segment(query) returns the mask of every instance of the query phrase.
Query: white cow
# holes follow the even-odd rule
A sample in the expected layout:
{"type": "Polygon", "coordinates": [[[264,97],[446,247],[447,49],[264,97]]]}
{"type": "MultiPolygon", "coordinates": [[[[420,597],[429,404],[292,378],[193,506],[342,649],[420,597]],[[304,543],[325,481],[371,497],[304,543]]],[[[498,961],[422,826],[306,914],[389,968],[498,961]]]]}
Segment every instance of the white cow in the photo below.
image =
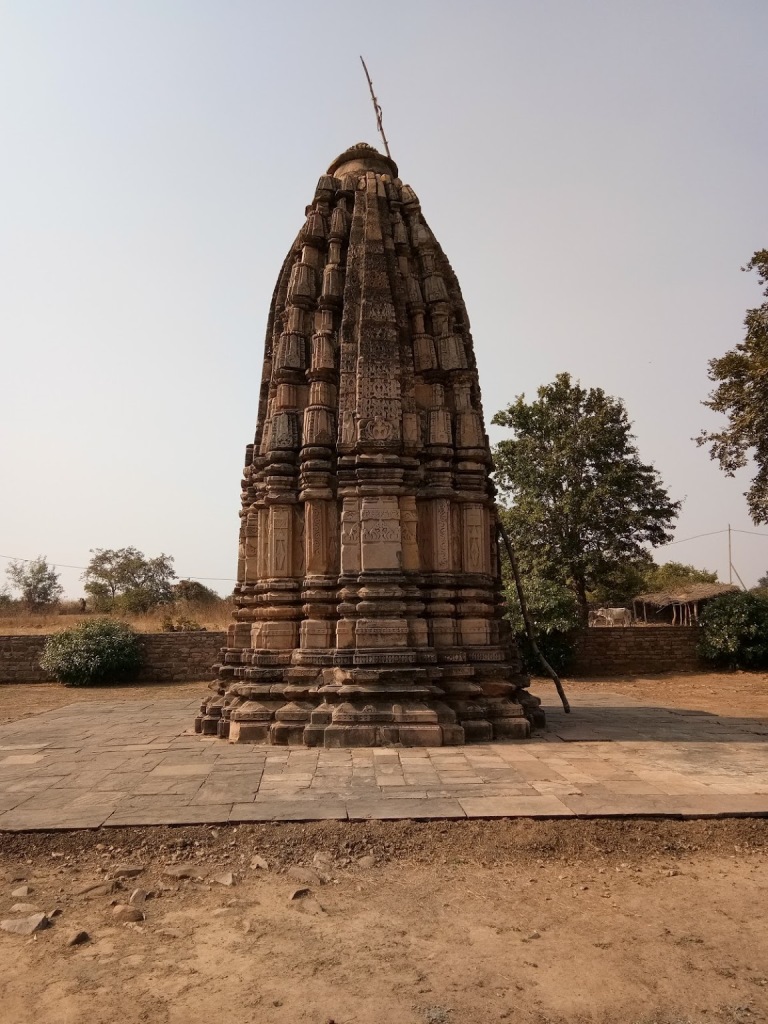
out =
{"type": "Polygon", "coordinates": [[[590,613],[590,625],[622,626],[627,627],[631,625],[632,621],[632,612],[627,608],[621,608],[599,608],[590,613]]]}

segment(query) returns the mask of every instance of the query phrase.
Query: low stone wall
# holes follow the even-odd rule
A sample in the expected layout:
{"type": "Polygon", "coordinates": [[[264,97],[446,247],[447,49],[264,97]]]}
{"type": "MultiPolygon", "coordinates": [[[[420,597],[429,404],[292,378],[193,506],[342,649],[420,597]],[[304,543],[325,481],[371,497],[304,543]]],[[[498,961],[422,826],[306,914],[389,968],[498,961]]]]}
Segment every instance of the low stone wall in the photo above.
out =
{"type": "Polygon", "coordinates": [[[696,650],[699,634],[696,627],[595,627],[585,630],[576,641],[574,658],[569,676],[612,676],[672,672],[707,671],[709,667],[698,657],[696,650]]]}
{"type": "MultiPolygon", "coordinates": [[[[143,657],[143,667],[139,677],[140,681],[165,682],[201,681],[212,678],[211,666],[218,660],[219,651],[224,645],[226,637],[225,632],[196,632],[188,633],[140,634],[143,657]]],[[[39,635],[17,635],[13,636],[0,636],[0,683],[31,683],[52,681],[40,667],[39,662],[47,637],[39,635]]]]}
{"type": "MultiPolygon", "coordinates": [[[[707,670],[696,654],[697,629],[690,627],[599,627],[586,630],[577,640],[571,676],[608,676],[707,670]]],[[[226,634],[222,632],[200,632],[196,633],[165,633],[140,635],[145,663],[139,678],[144,681],[171,682],[207,680],[212,677],[211,666],[218,660],[219,650],[224,646],[226,634]]],[[[36,635],[0,636],[0,683],[29,683],[50,681],[38,664],[47,637],[36,635]]]]}

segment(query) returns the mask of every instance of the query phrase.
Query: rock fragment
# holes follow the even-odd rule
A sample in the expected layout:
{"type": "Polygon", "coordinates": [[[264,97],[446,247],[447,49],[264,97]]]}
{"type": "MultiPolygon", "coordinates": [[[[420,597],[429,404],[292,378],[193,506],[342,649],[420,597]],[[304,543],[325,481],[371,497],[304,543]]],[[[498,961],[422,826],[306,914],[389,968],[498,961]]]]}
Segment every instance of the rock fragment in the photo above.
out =
{"type": "Polygon", "coordinates": [[[205,878],[208,872],[205,868],[192,864],[183,864],[179,865],[172,865],[165,868],[164,872],[167,876],[178,879],[188,879],[201,880],[205,878]]]}
{"type": "Polygon", "coordinates": [[[90,898],[109,895],[115,890],[116,886],[112,880],[105,882],[92,882],[84,884],[74,891],[74,895],[84,895],[90,898]]]}
{"type": "Polygon", "coordinates": [[[31,935],[48,927],[50,923],[47,917],[44,913],[36,913],[28,917],[0,920],[0,929],[10,933],[26,936],[31,935]]]}
{"type": "Polygon", "coordinates": [[[286,875],[293,880],[306,883],[310,885],[321,885],[321,879],[317,872],[310,869],[297,866],[292,866],[287,870],[286,875]]]}
{"type": "Polygon", "coordinates": [[[112,910],[112,915],[115,921],[122,923],[139,922],[144,920],[144,914],[137,907],[126,904],[116,904],[112,910]]]}
{"type": "Polygon", "coordinates": [[[32,887],[25,884],[11,891],[10,895],[17,899],[22,899],[28,897],[33,891],[32,887]]]}
{"type": "Polygon", "coordinates": [[[144,866],[121,865],[114,868],[111,872],[111,878],[132,878],[136,877],[144,871],[144,866]]]}
{"type": "Polygon", "coordinates": [[[83,930],[73,932],[67,940],[67,946],[76,946],[84,944],[90,941],[90,936],[88,932],[83,930]]]}

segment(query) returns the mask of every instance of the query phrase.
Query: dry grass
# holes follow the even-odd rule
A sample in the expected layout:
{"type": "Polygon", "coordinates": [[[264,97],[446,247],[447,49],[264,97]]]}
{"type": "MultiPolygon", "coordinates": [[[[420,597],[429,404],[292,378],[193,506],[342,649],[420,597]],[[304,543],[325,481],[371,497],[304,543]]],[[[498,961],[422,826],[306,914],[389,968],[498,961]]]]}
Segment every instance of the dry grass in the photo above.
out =
{"type": "MultiPolygon", "coordinates": [[[[140,633],[154,633],[163,631],[164,623],[170,618],[176,621],[180,619],[191,620],[210,631],[225,631],[232,619],[232,605],[227,599],[211,605],[189,605],[185,603],[160,607],[147,614],[135,615],[120,615],[112,614],[99,616],[111,618],[127,623],[140,633]]],[[[0,610],[0,635],[50,634],[69,628],[84,620],[92,618],[94,613],[73,612],[66,607],[37,613],[15,606],[0,610]]]]}

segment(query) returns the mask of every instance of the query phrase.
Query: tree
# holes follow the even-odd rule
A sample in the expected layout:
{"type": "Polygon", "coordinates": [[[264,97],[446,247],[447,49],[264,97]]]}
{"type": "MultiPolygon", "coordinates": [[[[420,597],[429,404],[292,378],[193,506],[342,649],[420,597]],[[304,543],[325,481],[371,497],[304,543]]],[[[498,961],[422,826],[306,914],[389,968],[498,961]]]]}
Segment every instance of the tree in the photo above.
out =
{"type": "Polygon", "coordinates": [[[97,610],[108,610],[116,608],[132,612],[144,612],[159,604],[168,603],[173,600],[172,580],[177,576],[172,566],[174,557],[162,554],[150,560],[133,546],[120,549],[93,549],[91,560],[81,578],[86,581],[84,590],[92,597],[97,610]]]}
{"type": "MultiPolygon", "coordinates": [[[[755,524],[768,523],[768,301],[755,308],[748,310],[744,321],[746,332],[744,341],[721,357],[709,361],[708,377],[718,385],[703,404],[714,411],[725,414],[729,422],[723,430],[716,432],[703,431],[696,440],[699,445],[710,445],[710,458],[719,462],[720,468],[729,476],[733,476],[737,470],[746,466],[750,455],[754,458],[757,470],[746,495],[750,516],[755,524]]],[[[768,250],[756,251],[743,271],[756,271],[760,285],[768,285],[768,250]]],[[[768,299],[768,286],[762,293],[768,299]]]]}
{"type": "Polygon", "coordinates": [[[700,621],[701,632],[698,647],[699,654],[717,667],[753,670],[768,668],[768,598],[756,592],[733,592],[718,597],[706,604],[702,611],[700,621]]]}
{"type": "Polygon", "coordinates": [[[215,591],[198,581],[186,579],[180,581],[174,585],[173,589],[174,599],[177,601],[183,601],[189,604],[210,605],[215,604],[221,601],[220,597],[215,591]]]}
{"type": "Polygon", "coordinates": [[[576,596],[581,622],[588,620],[588,595],[605,578],[628,564],[644,566],[649,558],[645,545],[657,546],[667,543],[681,504],[671,501],[654,468],[641,462],[623,402],[607,395],[600,389],[584,389],[566,373],[558,375],[552,384],[539,388],[537,399],[527,404],[524,394],[494,417],[493,423],[513,429],[515,437],[499,442],[494,451],[497,481],[503,496],[511,500],[508,522],[517,548],[541,577],[567,587],[576,596]]]}
{"type": "Polygon", "coordinates": [[[48,564],[45,556],[39,555],[36,559],[25,561],[11,561],[8,566],[6,572],[13,587],[21,592],[22,600],[30,609],[39,610],[55,604],[63,594],[63,588],[59,581],[59,574],[48,564]]]}
{"type": "Polygon", "coordinates": [[[719,583],[717,572],[712,572],[682,563],[672,561],[661,565],[653,563],[646,572],[644,582],[644,592],[648,593],[682,589],[691,584],[712,583],[719,583]]]}
{"type": "Polygon", "coordinates": [[[757,586],[758,589],[763,589],[768,590],[768,571],[763,576],[758,579],[757,586]]]}

